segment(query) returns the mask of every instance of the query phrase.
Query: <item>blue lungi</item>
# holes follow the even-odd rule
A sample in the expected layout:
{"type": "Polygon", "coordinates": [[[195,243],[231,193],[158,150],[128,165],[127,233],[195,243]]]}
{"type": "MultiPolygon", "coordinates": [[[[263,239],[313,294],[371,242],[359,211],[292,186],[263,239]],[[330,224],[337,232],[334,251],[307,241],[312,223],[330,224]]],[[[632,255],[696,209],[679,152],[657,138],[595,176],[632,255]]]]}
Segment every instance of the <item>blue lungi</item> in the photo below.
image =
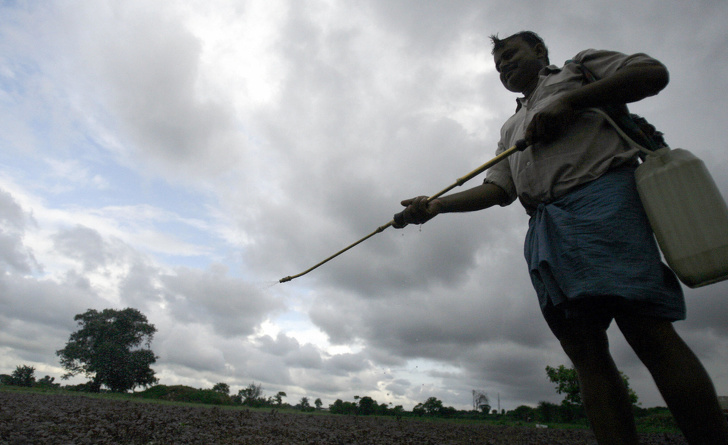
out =
{"type": "MultiPolygon", "coordinates": [[[[555,311],[560,313],[557,318],[572,318],[593,315],[606,309],[644,315],[673,321],[685,318],[686,310],[682,289],[674,273],[662,262],[659,250],[637,192],[634,177],[634,167],[623,167],[611,171],[550,203],[540,205],[530,220],[524,250],[532,281],[543,312],[553,331],[552,319],[555,311]]],[[[607,326],[616,313],[602,314],[608,318],[607,326]]]]}

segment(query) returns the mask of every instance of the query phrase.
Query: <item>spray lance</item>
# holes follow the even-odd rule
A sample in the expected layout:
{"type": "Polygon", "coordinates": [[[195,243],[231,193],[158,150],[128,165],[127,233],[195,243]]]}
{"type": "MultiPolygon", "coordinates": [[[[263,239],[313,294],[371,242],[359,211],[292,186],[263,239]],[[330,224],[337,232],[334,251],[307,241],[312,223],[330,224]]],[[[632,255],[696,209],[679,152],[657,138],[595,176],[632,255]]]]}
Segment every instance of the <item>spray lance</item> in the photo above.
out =
{"type": "MultiPolygon", "coordinates": [[[[514,145],[479,167],[462,177],[457,179],[454,183],[437,193],[428,197],[428,202],[439,197],[448,192],[456,187],[461,186],[466,182],[490,168],[516,152],[525,150],[529,145],[523,138],[514,145]]],[[[404,219],[404,211],[394,215],[393,219],[384,225],[380,226],[373,232],[343,249],[308,269],[298,274],[286,277],[279,280],[280,283],[287,282],[304,275],[308,273],[331,260],[386,229],[392,226],[396,228],[403,228],[408,224],[404,219]]]]}

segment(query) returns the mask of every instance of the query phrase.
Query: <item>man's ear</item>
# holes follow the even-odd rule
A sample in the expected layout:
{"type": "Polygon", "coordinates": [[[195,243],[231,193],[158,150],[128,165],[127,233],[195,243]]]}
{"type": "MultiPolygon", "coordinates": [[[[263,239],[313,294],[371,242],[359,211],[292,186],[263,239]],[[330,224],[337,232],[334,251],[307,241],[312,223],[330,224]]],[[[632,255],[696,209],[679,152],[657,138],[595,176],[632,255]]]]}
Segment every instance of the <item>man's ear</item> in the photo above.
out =
{"type": "Polygon", "coordinates": [[[542,58],[546,58],[547,56],[547,50],[544,44],[538,43],[532,48],[538,57],[542,58]]]}

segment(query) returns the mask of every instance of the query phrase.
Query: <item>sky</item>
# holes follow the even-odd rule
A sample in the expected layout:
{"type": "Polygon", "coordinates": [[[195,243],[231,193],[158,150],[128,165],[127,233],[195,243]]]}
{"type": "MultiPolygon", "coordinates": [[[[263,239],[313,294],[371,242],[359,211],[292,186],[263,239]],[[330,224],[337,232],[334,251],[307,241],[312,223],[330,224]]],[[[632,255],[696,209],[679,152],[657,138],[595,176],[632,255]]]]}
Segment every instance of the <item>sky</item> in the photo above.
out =
{"type": "MultiPolygon", "coordinates": [[[[588,48],[647,53],[667,65],[672,81],[660,94],[630,106],[663,131],[670,146],[688,149],[705,161],[724,197],[728,195],[728,158],[724,136],[728,95],[728,2],[717,0],[572,1],[408,0],[325,0],[175,1],[114,0],[15,1],[0,1],[0,374],[26,364],[62,383],[83,383],[81,376],[64,382],[57,352],[76,328],[73,317],[88,310],[136,308],[158,329],[151,346],[158,358],[153,367],[161,384],[207,388],[224,381],[234,393],[254,382],[267,397],[284,390],[289,403],[320,398],[325,405],[363,395],[407,410],[433,396],[458,409],[470,409],[473,389],[487,393],[495,409],[562,401],[547,378],[544,367],[570,363],[541,317],[521,252],[528,218],[520,204],[468,214],[443,215],[420,227],[390,228],[308,274],[283,284],[280,279],[303,271],[390,221],[403,198],[434,194],[494,156],[501,124],[514,112],[516,96],[503,88],[493,67],[489,34],[505,36],[529,28],[544,37],[555,65],[588,48]]],[[[689,317],[674,326],[705,364],[719,394],[728,395],[728,281],[696,289],[685,288],[689,317]]],[[[608,331],[614,358],[645,407],[665,405],[647,372],[613,325],[608,331]]]]}

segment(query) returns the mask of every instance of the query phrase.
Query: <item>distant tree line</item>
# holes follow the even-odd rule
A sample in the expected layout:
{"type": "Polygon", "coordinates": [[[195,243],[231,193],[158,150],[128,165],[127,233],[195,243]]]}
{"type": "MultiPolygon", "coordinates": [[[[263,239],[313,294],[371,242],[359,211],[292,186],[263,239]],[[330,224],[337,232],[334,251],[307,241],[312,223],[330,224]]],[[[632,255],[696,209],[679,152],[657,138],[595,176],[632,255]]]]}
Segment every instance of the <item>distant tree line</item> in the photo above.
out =
{"type": "Polygon", "coordinates": [[[338,398],[333,404],[329,405],[329,411],[334,414],[357,415],[369,415],[392,416],[401,416],[404,412],[404,408],[400,405],[392,407],[384,403],[380,404],[375,400],[368,396],[361,397],[359,396],[354,396],[354,402],[345,402],[338,398]]]}
{"type": "MultiPolygon", "coordinates": [[[[585,424],[586,421],[580,399],[575,399],[573,389],[567,385],[562,388],[563,393],[570,391],[571,397],[566,397],[562,403],[558,404],[542,401],[535,407],[522,405],[512,410],[457,410],[452,407],[446,407],[437,397],[429,397],[425,402],[419,403],[410,411],[405,411],[401,405],[393,406],[381,403],[368,396],[354,396],[354,402],[338,400],[329,405],[329,412],[338,415],[416,417],[433,417],[457,419],[488,420],[500,422],[577,423],[585,424]]],[[[285,402],[286,392],[279,391],[273,396],[267,397],[263,394],[262,385],[254,382],[231,396],[229,384],[220,382],[209,389],[199,389],[180,385],[174,386],[156,385],[133,395],[142,398],[181,402],[221,405],[245,406],[255,408],[290,409],[308,412],[322,409],[323,404],[320,398],[316,398],[312,407],[308,397],[303,397],[295,406],[285,402]]],[[[10,386],[88,391],[87,385],[69,385],[62,387],[48,375],[37,381],[35,377],[35,368],[22,364],[11,375],[0,375],[0,384],[10,386]]],[[[677,428],[668,409],[657,407],[645,409],[634,404],[633,409],[638,423],[659,428],[677,428]]],[[[553,376],[573,376],[567,369],[553,376]]]]}
{"type": "Polygon", "coordinates": [[[157,385],[135,394],[140,397],[182,402],[243,406],[255,408],[290,409],[305,411],[313,411],[322,409],[323,404],[320,398],[316,398],[312,406],[308,397],[303,397],[295,406],[283,401],[287,394],[283,391],[278,391],[275,395],[266,397],[262,390],[262,385],[254,382],[234,394],[230,395],[230,387],[227,383],[221,382],[208,389],[198,389],[179,385],[175,386],[157,385]]]}
{"type": "Polygon", "coordinates": [[[0,375],[0,384],[11,386],[45,388],[51,389],[60,387],[61,386],[53,381],[56,379],[47,375],[40,380],[36,380],[35,373],[35,368],[27,365],[20,366],[17,366],[15,371],[11,375],[3,374],[0,375]]]}

